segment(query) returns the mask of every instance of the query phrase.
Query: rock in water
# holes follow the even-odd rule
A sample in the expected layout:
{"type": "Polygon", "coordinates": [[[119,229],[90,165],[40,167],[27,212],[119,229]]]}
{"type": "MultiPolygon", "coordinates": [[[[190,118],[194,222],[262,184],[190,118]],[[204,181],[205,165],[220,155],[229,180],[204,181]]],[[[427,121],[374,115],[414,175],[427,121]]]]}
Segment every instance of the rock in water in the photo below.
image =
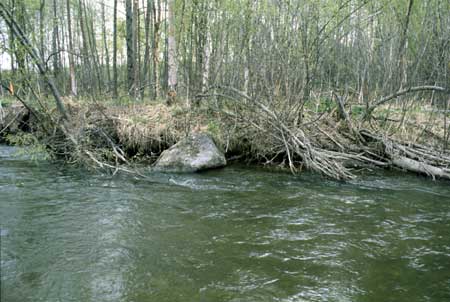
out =
{"type": "Polygon", "coordinates": [[[203,170],[226,166],[226,160],[224,155],[217,147],[208,135],[201,133],[194,133],[183,139],[168,149],[163,152],[155,164],[154,168],[159,171],[178,172],[195,172],[203,170]]]}

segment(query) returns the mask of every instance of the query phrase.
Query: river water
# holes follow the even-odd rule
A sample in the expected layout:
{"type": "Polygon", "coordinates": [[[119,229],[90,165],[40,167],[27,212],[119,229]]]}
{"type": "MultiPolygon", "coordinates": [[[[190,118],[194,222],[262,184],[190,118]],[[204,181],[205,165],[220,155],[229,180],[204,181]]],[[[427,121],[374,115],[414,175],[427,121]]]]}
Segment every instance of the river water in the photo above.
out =
{"type": "Polygon", "coordinates": [[[160,302],[281,301],[396,301],[450,301],[450,182],[433,182],[421,177],[390,172],[363,177],[350,183],[329,181],[309,174],[299,176],[238,167],[191,175],[150,174],[151,181],[131,177],[90,174],[85,171],[13,155],[17,149],[0,145],[1,298],[1,302],[56,301],[160,302]]]}

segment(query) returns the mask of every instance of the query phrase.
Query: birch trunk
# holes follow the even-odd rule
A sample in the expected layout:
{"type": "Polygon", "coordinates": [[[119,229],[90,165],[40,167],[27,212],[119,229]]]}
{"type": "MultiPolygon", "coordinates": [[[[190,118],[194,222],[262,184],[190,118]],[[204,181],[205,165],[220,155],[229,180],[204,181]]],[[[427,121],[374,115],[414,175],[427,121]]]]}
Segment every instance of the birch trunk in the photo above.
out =
{"type": "Polygon", "coordinates": [[[109,87],[111,83],[110,64],[110,58],[108,46],[107,41],[106,25],[105,8],[105,3],[106,2],[102,1],[102,30],[103,40],[105,55],[105,61],[107,78],[108,86],[109,87]]]}
{"type": "Polygon", "coordinates": [[[72,34],[71,17],[71,13],[70,0],[66,0],[67,9],[67,13],[68,31],[69,55],[68,53],[69,59],[69,63],[70,83],[71,93],[73,96],[77,96],[77,84],[76,80],[75,71],[73,52],[73,41],[72,34]]]}
{"type": "Polygon", "coordinates": [[[117,61],[117,1],[119,0],[114,0],[113,24],[113,97],[116,98],[118,97],[118,82],[117,61]]]}
{"type": "Polygon", "coordinates": [[[176,49],[175,26],[175,0],[170,0],[168,8],[169,12],[169,25],[168,48],[168,84],[169,92],[176,93],[177,79],[177,53],[176,49]]]}
{"type": "Polygon", "coordinates": [[[210,65],[211,49],[211,34],[208,26],[207,28],[206,39],[204,49],[204,56],[202,76],[202,91],[205,92],[208,90],[209,84],[210,65]]]}

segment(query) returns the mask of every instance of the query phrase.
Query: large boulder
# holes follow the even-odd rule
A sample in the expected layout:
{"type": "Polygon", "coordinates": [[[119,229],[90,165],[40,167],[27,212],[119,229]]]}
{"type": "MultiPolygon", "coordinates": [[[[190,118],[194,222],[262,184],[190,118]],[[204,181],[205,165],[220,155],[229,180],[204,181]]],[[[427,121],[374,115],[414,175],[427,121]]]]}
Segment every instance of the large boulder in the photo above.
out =
{"type": "Polygon", "coordinates": [[[208,169],[222,167],[226,165],[226,160],[224,155],[217,147],[208,135],[201,133],[194,133],[183,139],[162,153],[153,168],[158,171],[177,172],[195,172],[208,169]]]}

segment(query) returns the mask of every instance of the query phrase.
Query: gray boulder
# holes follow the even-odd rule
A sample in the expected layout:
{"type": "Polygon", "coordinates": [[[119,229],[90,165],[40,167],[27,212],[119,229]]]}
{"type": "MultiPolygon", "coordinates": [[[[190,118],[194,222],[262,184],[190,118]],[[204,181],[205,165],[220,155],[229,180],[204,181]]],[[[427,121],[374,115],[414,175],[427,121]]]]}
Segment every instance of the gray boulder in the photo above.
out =
{"type": "Polygon", "coordinates": [[[224,155],[217,147],[208,135],[201,133],[194,133],[179,141],[179,142],[163,152],[158,159],[154,166],[154,170],[172,172],[195,172],[203,170],[226,166],[226,160],[224,155]]]}

